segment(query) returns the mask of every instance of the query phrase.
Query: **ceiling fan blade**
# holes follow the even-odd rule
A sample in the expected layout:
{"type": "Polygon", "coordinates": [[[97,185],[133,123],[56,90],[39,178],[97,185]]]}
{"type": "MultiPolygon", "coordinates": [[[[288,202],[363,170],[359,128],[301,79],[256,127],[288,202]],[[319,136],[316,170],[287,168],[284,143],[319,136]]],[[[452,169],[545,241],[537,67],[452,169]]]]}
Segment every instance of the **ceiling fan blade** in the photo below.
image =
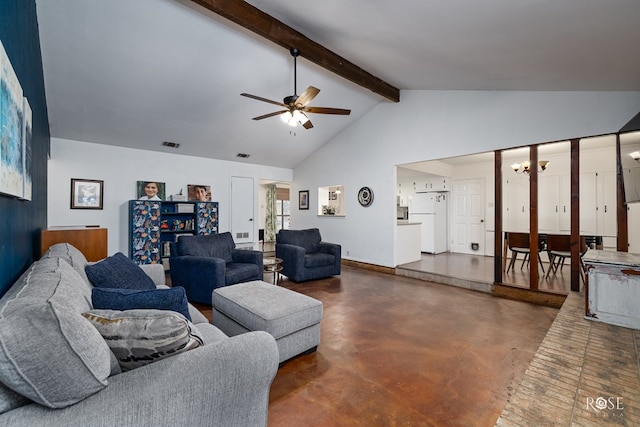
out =
{"type": "Polygon", "coordinates": [[[303,107],[305,106],[315,98],[320,91],[320,90],[312,86],[310,86],[295,100],[295,105],[299,107],[303,107]]]}
{"type": "Polygon", "coordinates": [[[302,109],[302,111],[310,113],[326,114],[343,115],[349,115],[352,110],[346,109],[333,108],[321,107],[313,107],[309,106],[302,109]]]}
{"type": "Polygon", "coordinates": [[[308,120],[302,125],[305,129],[309,129],[313,128],[313,125],[310,120],[308,120]]]}
{"type": "Polygon", "coordinates": [[[252,120],[260,120],[271,117],[276,116],[287,112],[290,110],[283,110],[275,112],[274,112],[259,116],[253,118],[252,120]]]}
{"type": "Polygon", "coordinates": [[[246,93],[242,93],[239,95],[243,96],[257,100],[273,104],[284,107],[288,107],[287,105],[277,101],[270,100],[265,98],[250,94],[246,93]]]}

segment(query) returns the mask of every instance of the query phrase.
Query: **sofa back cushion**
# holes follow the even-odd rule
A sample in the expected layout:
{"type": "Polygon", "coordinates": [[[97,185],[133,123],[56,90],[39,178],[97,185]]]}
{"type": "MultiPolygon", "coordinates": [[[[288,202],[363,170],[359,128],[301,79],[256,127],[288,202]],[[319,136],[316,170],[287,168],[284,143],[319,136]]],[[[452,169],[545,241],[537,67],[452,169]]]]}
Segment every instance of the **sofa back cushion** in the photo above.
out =
{"type": "Polygon", "coordinates": [[[233,262],[232,254],[235,247],[235,243],[230,232],[218,234],[191,236],[182,236],[179,238],[176,246],[179,256],[194,256],[224,259],[226,263],[233,262]]]}
{"type": "Polygon", "coordinates": [[[85,272],[85,267],[87,266],[88,262],[86,258],[82,252],[72,245],[68,243],[59,243],[49,247],[41,259],[56,258],[60,258],[64,260],[75,269],[84,280],[89,283],[88,277],[85,272]]]}
{"type": "Polygon", "coordinates": [[[276,243],[290,244],[293,245],[303,247],[306,252],[318,252],[321,239],[319,229],[315,228],[310,229],[300,230],[289,230],[283,229],[278,232],[276,239],[276,243]]]}
{"type": "Polygon", "coordinates": [[[36,262],[28,269],[0,301],[0,380],[6,387],[43,405],[53,408],[62,408],[73,404],[104,388],[111,371],[111,351],[97,330],[82,316],[83,312],[91,309],[91,287],[79,276],[77,271],[61,258],[48,258],[36,262]]]}

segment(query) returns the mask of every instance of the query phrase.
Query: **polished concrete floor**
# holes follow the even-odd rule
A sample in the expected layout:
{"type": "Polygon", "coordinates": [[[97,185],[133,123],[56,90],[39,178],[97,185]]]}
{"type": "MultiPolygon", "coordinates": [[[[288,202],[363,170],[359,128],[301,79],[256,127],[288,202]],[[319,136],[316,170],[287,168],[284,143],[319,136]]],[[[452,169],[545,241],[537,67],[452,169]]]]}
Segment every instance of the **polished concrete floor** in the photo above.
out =
{"type": "MultiPolygon", "coordinates": [[[[400,275],[403,271],[428,273],[448,278],[467,280],[473,280],[477,284],[463,287],[479,290],[483,290],[480,285],[484,283],[488,289],[494,283],[494,257],[486,256],[451,253],[444,253],[435,255],[423,253],[420,261],[399,265],[400,275]]],[[[539,290],[566,295],[570,292],[570,268],[568,264],[554,274],[545,275],[550,265],[543,254],[543,267],[539,269],[539,279],[538,286],[539,290]]],[[[529,288],[530,274],[530,266],[526,263],[522,266],[521,257],[516,260],[515,267],[508,272],[503,273],[503,284],[521,288],[529,288]]],[[[440,281],[437,277],[428,276],[431,280],[440,281]]],[[[412,277],[419,277],[419,275],[412,275],[408,274],[412,277]]],[[[511,259],[507,256],[507,262],[511,259]]],[[[445,279],[444,283],[449,282],[445,279]]]]}
{"type": "Polygon", "coordinates": [[[284,279],[280,285],[323,301],[322,340],[316,353],[292,359],[279,369],[271,388],[269,408],[269,427],[288,426],[489,426],[495,423],[520,380],[559,310],[551,308],[497,298],[481,293],[403,277],[344,266],[340,276],[299,284],[284,279]]]}
{"type": "Polygon", "coordinates": [[[493,425],[531,360],[558,310],[493,297],[481,293],[344,266],[341,276],[302,284],[283,281],[281,285],[321,300],[324,308],[321,343],[316,354],[292,360],[280,369],[272,386],[269,410],[269,426],[345,426],[359,425],[376,426],[413,425],[430,426],[486,426],[493,425]]]}

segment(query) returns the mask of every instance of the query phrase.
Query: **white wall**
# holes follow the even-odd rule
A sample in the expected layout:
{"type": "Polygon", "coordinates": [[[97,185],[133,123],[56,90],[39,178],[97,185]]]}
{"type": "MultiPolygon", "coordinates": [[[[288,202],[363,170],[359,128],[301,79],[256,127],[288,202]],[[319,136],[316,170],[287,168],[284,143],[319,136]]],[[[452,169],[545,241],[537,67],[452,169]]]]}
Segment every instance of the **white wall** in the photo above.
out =
{"type": "Polygon", "coordinates": [[[489,151],[538,143],[615,132],[640,111],[640,92],[514,92],[452,91],[401,91],[401,103],[381,103],[376,107],[295,168],[292,195],[301,190],[310,190],[310,208],[307,212],[292,208],[292,228],[319,227],[324,240],[341,244],[343,258],[391,267],[395,267],[396,180],[395,165],[489,151]],[[328,185],[345,185],[345,217],[321,217],[317,215],[317,188],[328,185]],[[357,192],[363,186],[369,186],[374,191],[374,202],[369,208],[361,207],[357,201],[357,192]]]}
{"type": "MultiPolygon", "coordinates": [[[[283,181],[292,181],[292,169],[272,167],[139,150],[53,138],[51,142],[51,158],[48,165],[48,226],[95,224],[109,228],[108,254],[122,252],[128,255],[128,201],[136,198],[136,181],[153,180],[166,183],[166,194],[176,194],[182,189],[185,195],[188,184],[211,184],[212,200],[219,202],[219,228],[221,232],[230,231],[230,184],[232,176],[249,177],[254,179],[256,198],[261,193],[258,189],[260,179],[283,181]],[[104,180],[104,210],[70,209],[70,178],[104,180]]],[[[256,200],[254,206],[254,218],[259,218],[260,203],[256,200]]],[[[257,240],[259,222],[256,220],[254,234],[257,240]]]]}

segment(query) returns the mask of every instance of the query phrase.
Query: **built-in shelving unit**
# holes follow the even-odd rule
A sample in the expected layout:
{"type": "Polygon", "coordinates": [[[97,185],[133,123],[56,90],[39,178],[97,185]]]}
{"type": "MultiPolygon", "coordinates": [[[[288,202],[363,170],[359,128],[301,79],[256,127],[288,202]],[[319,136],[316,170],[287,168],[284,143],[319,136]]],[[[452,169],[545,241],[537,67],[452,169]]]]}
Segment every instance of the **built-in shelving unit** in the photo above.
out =
{"type": "Polygon", "coordinates": [[[130,244],[130,258],[138,264],[145,264],[162,263],[163,258],[169,258],[169,243],[174,242],[182,235],[204,235],[218,232],[218,202],[187,202],[131,200],[129,204],[130,230],[129,234],[130,244]]]}

